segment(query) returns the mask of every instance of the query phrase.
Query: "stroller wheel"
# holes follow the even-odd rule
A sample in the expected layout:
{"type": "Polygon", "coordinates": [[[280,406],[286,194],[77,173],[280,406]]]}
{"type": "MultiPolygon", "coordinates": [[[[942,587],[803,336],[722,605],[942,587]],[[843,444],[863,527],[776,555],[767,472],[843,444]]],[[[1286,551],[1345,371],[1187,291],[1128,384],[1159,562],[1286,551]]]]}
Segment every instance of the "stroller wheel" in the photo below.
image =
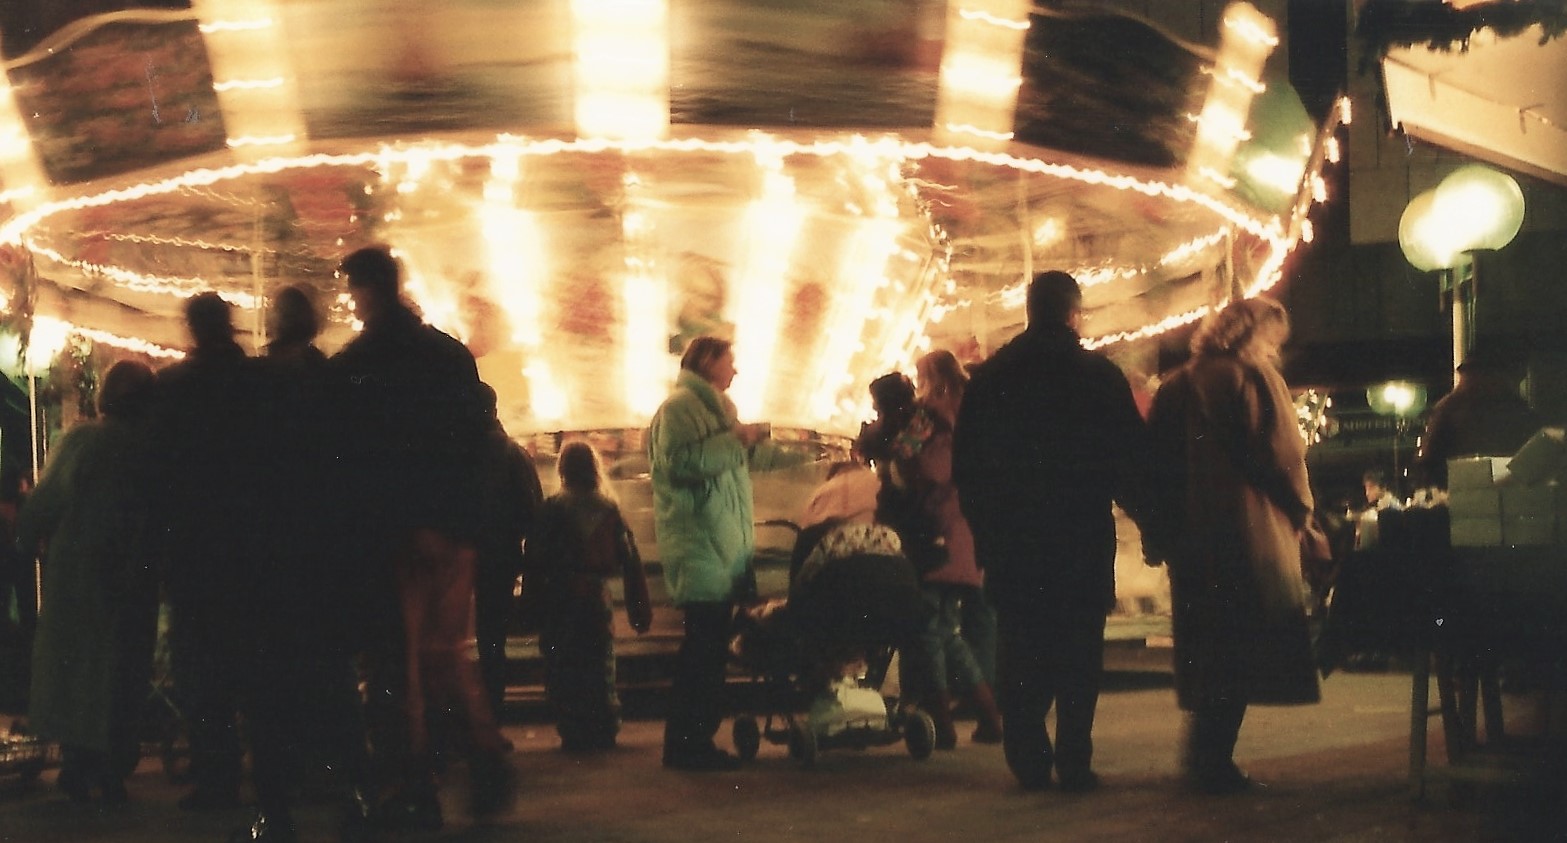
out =
{"type": "Polygon", "coordinates": [[[732,724],[732,736],[733,744],[737,754],[742,761],[748,762],[755,759],[759,750],[761,738],[761,730],[755,717],[747,716],[736,716],[732,724]]]}
{"type": "Polygon", "coordinates": [[[789,750],[790,756],[800,763],[803,768],[809,769],[813,767],[817,759],[819,748],[815,732],[805,723],[797,721],[791,724],[789,736],[789,750]]]}
{"type": "Polygon", "coordinates": [[[910,710],[904,719],[904,740],[909,753],[915,760],[925,760],[931,756],[935,746],[936,738],[934,722],[928,713],[916,708],[910,710]]]}

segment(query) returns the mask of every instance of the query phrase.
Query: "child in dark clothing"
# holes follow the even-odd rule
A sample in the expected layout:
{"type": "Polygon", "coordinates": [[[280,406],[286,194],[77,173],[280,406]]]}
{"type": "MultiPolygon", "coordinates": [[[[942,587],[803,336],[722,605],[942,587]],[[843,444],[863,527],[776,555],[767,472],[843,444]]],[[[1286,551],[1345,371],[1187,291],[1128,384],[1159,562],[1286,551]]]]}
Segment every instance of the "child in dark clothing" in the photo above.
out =
{"type": "Polygon", "coordinates": [[[607,578],[621,577],[628,620],[638,634],[646,633],[652,623],[647,582],[631,533],[605,483],[598,456],[590,444],[580,441],[567,444],[561,451],[558,467],[562,491],[548,498],[541,507],[534,536],[528,541],[525,587],[539,589],[537,604],[541,607],[540,649],[545,661],[545,694],[555,713],[564,751],[591,752],[614,748],[619,726],[619,700],[616,692],[611,600],[607,578]]]}

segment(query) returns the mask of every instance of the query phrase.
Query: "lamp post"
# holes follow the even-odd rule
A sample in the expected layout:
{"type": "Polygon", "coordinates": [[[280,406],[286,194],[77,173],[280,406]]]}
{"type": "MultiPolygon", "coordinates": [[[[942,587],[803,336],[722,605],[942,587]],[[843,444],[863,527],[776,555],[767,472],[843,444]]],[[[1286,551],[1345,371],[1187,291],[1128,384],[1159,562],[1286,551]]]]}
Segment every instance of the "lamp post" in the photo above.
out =
{"type": "Polygon", "coordinates": [[[1500,249],[1512,241],[1521,227],[1525,208],[1521,189],[1510,176],[1482,165],[1472,164],[1455,169],[1434,188],[1420,194],[1408,203],[1399,223],[1399,243],[1410,264],[1423,271],[1442,270],[1443,293],[1450,294],[1453,329],[1453,368],[1455,373],[1472,345],[1478,278],[1477,252],[1500,249]]]}
{"type": "Polygon", "coordinates": [[[1371,409],[1380,415],[1392,415],[1395,420],[1395,434],[1393,448],[1393,489],[1402,496],[1402,473],[1400,463],[1400,452],[1404,435],[1407,431],[1410,419],[1416,417],[1425,408],[1427,395],[1424,385],[1405,381],[1392,381],[1368,388],[1366,396],[1371,409]]]}

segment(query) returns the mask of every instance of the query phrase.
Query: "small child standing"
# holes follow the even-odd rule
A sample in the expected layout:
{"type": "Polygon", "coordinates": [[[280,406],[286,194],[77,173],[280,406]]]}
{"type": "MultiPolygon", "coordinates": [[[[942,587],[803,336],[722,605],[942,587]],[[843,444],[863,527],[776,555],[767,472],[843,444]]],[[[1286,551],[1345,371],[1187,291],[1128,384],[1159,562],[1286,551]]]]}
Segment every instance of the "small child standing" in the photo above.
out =
{"type": "Polygon", "coordinates": [[[544,501],[526,551],[525,588],[536,588],[540,613],[540,649],[544,659],[546,696],[555,714],[563,751],[596,752],[614,748],[619,727],[620,704],[616,690],[611,598],[607,578],[621,577],[628,620],[637,634],[646,634],[652,621],[646,577],[633,538],[604,479],[598,455],[589,443],[578,441],[564,445],[557,464],[562,489],[544,501]]]}

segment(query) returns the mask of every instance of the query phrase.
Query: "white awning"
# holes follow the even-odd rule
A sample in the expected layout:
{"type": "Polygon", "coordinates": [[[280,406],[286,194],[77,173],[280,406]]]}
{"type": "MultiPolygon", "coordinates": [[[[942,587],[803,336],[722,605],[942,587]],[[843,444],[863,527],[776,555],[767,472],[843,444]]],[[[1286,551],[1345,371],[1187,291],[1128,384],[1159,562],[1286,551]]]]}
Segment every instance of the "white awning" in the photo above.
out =
{"type": "Polygon", "coordinates": [[[1514,37],[1498,38],[1492,30],[1477,30],[1467,50],[1438,51],[1424,46],[1392,48],[1382,63],[1392,122],[1410,135],[1519,172],[1567,185],[1567,39],[1557,38],[1541,44],[1542,29],[1537,25],[1514,37]]]}

